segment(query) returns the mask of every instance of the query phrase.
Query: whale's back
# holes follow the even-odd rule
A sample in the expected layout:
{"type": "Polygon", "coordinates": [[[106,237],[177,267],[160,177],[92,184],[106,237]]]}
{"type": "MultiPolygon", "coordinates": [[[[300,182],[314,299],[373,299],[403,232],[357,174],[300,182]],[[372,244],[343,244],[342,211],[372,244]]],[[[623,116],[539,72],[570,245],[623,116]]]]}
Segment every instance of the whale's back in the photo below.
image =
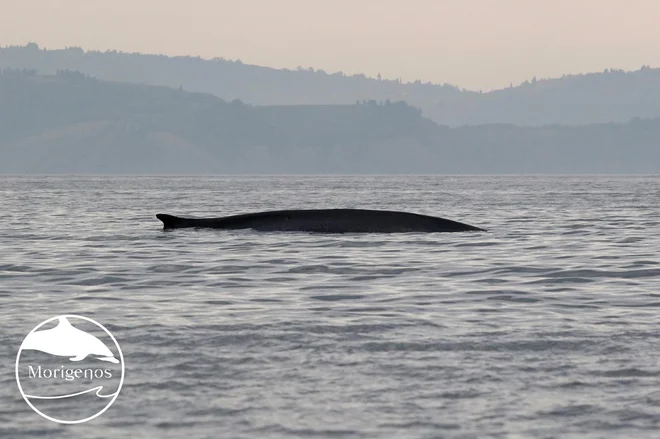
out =
{"type": "Polygon", "coordinates": [[[157,218],[163,222],[165,229],[183,228],[192,227],[226,229],[252,229],[262,231],[279,231],[302,232],[331,233],[389,233],[482,231],[482,229],[462,223],[438,217],[403,212],[359,209],[316,209],[314,210],[285,210],[253,213],[215,218],[182,218],[165,214],[158,214],[157,218]]]}

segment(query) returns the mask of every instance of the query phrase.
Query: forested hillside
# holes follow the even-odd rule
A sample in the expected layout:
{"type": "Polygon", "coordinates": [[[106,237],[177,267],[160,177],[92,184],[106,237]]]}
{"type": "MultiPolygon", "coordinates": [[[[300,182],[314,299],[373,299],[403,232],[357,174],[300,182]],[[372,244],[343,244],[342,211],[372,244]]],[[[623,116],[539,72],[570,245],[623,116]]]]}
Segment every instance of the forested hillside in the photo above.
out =
{"type": "Polygon", "coordinates": [[[499,124],[453,128],[439,125],[422,116],[419,110],[404,103],[367,101],[349,105],[258,106],[225,101],[213,95],[161,87],[98,80],[79,72],[60,71],[55,75],[38,75],[35,70],[4,70],[0,76],[0,172],[7,173],[526,173],[660,173],[660,119],[636,119],[620,124],[608,123],[575,127],[565,126],[523,127],[499,124]]]}
{"type": "Polygon", "coordinates": [[[643,68],[633,72],[609,69],[603,72],[549,79],[533,78],[522,84],[514,84],[509,88],[485,93],[463,90],[448,84],[437,85],[418,81],[403,83],[397,79],[368,78],[363,75],[347,76],[340,72],[328,73],[321,69],[301,68],[294,70],[281,70],[244,64],[238,60],[215,59],[207,60],[191,57],[172,57],[131,53],[83,51],[80,47],[61,50],[43,50],[34,43],[23,47],[0,48],[0,68],[36,69],[40,74],[55,74],[57,70],[76,70],[100,79],[180,88],[189,91],[210,93],[228,101],[236,99],[255,105],[352,104],[358,101],[403,101],[422,110],[424,115],[441,124],[453,126],[504,123],[531,126],[550,124],[577,125],[610,122],[627,122],[634,117],[651,118],[660,116],[660,69],[643,68]]]}

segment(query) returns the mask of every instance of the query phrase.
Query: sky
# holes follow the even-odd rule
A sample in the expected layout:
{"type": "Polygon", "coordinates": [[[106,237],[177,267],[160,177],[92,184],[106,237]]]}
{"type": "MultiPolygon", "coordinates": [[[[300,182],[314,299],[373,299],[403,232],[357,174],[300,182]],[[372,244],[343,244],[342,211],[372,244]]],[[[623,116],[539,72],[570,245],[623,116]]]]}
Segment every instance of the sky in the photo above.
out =
{"type": "Polygon", "coordinates": [[[535,76],[539,79],[574,73],[601,71],[607,68],[635,70],[644,65],[660,67],[660,28],[657,24],[660,8],[659,0],[229,0],[0,0],[0,45],[23,45],[31,41],[49,49],[77,46],[89,50],[105,50],[238,59],[245,63],[281,68],[312,67],[330,72],[359,73],[393,79],[452,84],[469,89],[485,91],[518,84],[535,76]]]}

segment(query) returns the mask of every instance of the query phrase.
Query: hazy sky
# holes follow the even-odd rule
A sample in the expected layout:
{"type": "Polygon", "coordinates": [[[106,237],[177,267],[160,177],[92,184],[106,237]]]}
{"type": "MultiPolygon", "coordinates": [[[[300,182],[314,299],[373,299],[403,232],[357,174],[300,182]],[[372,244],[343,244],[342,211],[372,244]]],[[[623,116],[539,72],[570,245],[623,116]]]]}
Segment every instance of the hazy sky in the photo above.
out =
{"type": "Polygon", "coordinates": [[[321,68],[329,72],[362,73],[372,76],[381,73],[384,77],[450,83],[466,88],[487,90],[519,83],[532,77],[555,77],[565,73],[601,71],[605,68],[637,69],[643,65],[660,66],[660,0],[231,0],[0,0],[0,45],[23,45],[31,40],[46,48],[77,46],[87,49],[128,51],[241,59],[244,63],[293,68],[297,66],[321,68]]]}

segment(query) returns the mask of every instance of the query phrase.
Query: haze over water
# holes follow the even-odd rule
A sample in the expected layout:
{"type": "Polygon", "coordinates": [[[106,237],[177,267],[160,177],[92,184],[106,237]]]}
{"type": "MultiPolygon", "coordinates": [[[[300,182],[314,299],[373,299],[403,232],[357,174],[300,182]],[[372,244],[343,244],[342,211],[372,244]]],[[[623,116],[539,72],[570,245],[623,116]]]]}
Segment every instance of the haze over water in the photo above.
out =
{"type": "Polygon", "coordinates": [[[660,270],[660,177],[329,176],[325,177],[3,177],[0,181],[3,232],[0,236],[0,340],[2,363],[11,371],[20,342],[39,321],[60,314],[82,314],[98,320],[114,334],[124,353],[127,379],[115,404],[95,421],[65,429],[38,417],[20,398],[12,372],[3,375],[0,382],[0,437],[269,438],[343,437],[348,438],[605,437],[657,437],[660,401],[657,317],[660,270]],[[356,207],[400,210],[437,215],[486,228],[489,233],[373,235],[324,235],[201,230],[163,231],[155,213],[217,215],[295,207],[356,207]]]}

